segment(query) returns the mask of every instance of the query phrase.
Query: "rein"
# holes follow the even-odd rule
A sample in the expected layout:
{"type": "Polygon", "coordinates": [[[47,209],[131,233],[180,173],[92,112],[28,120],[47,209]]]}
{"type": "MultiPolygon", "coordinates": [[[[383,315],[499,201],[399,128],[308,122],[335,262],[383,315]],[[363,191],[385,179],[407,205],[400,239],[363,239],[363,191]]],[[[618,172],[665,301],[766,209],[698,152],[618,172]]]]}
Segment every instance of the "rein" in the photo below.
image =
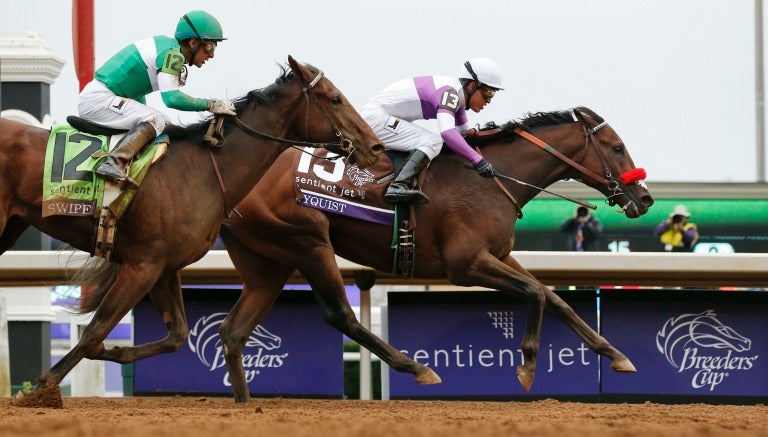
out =
{"type": "MultiPolygon", "coordinates": [[[[606,203],[612,206],[617,203],[613,198],[622,195],[627,195],[620,188],[621,184],[639,183],[647,177],[644,168],[635,168],[618,175],[619,180],[615,179],[607,163],[607,159],[599,146],[596,136],[597,132],[608,125],[605,120],[594,127],[589,128],[576,110],[571,108],[571,115],[574,121],[580,123],[585,137],[584,149],[591,144],[595,150],[604,168],[605,177],[601,176],[566,156],[542,140],[528,132],[519,128],[513,130],[516,134],[562,161],[569,166],[579,171],[583,174],[606,186],[613,194],[606,197],[606,203]]],[[[494,181],[515,206],[518,212],[516,217],[523,218],[522,209],[514,196],[504,187],[499,178],[515,182],[578,204],[594,210],[596,206],[588,202],[552,192],[545,189],[496,172],[494,172],[494,181]]],[[[479,131],[476,136],[494,135],[502,129],[493,128],[483,131],[479,131]]],[[[479,149],[475,147],[479,154],[479,149]]]]}
{"type": "MultiPolygon", "coordinates": [[[[599,175],[569,158],[545,142],[526,131],[516,127],[515,133],[545,151],[556,157],[568,165],[601,184],[605,185],[612,194],[606,198],[606,204],[613,205],[617,203],[613,198],[622,195],[626,195],[620,188],[622,184],[626,185],[630,183],[642,181],[646,176],[645,170],[638,168],[633,169],[619,175],[617,181],[607,163],[607,159],[599,146],[596,136],[597,132],[609,125],[605,120],[594,127],[589,128],[576,110],[570,109],[573,120],[580,123],[585,137],[585,148],[590,145],[594,148],[603,166],[605,177],[599,175]]],[[[584,204],[574,199],[558,196],[594,209],[594,205],[584,204]]]]}
{"type": "Polygon", "coordinates": [[[515,133],[537,146],[551,154],[567,164],[599,182],[608,185],[609,181],[572,160],[548,144],[528,132],[516,127],[515,133]]]}
{"type": "Polygon", "coordinates": [[[338,155],[331,157],[322,157],[307,151],[298,145],[316,148],[328,148],[328,146],[338,146],[343,150],[349,154],[353,153],[356,149],[348,139],[342,139],[339,143],[321,142],[310,142],[298,140],[293,140],[274,136],[255,130],[238,118],[234,117],[235,124],[242,130],[254,137],[259,137],[283,143],[288,143],[290,147],[297,149],[303,153],[309,154],[315,157],[332,161],[343,157],[342,155],[338,155]]]}
{"type": "MultiPolygon", "coordinates": [[[[353,154],[357,149],[353,144],[351,140],[344,138],[342,133],[325,110],[317,97],[312,91],[322,78],[324,74],[321,70],[314,79],[308,83],[304,83],[302,78],[297,75],[297,79],[302,82],[302,91],[308,103],[310,97],[322,113],[333,129],[335,135],[339,138],[339,142],[311,142],[284,138],[275,136],[256,130],[244,122],[236,116],[232,117],[235,124],[242,130],[252,136],[259,137],[282,143],[287,143],[292,147],[316,157],[332,161],[344,157],[341,155],[330,157],[320,157],[309,152],[304,151],[300,146],[304,146],[316,148],[328,148],[333,146],[337,146],[349,156],[353,154]]],[[[223,144],[223,135],[220,134],[216,135],[211,133],[216,123],[216,130],[221,130],[221,123],[215,120],[220,117],[214,117],[211,122],[208,133],[205,138],[208,143],[216,147],[221,147],[223,144]],[[212,141],[215,137],[218,141],[212,141]]],[[[305,117],[305,130],[308,134],[308,117],[305,117]]],[[[310,105],[306,104],[307,113],[310,105]]]]}
{"type": "MultiPolygon", "coordinates": [[[[517,210],[517,218],[521,219],[523,216],[522,208],[516,198],[504,186],[499,179],[499,177],[506,179],[513,180],[516,182],[527,185],[529,185],[525,183],[517,180],[503,175],[495,171],[493,179],[497,185],[513,204],[517,210]]],[[[479,147],[475,147],[475,150],[480,153],[479,147]]]]}
{"type": "MultiPolygon", "coordinates": [[[[336,145],[350,157],[356,150],[351,140],[344,138],[341,132],[321,104],[319,100],[312,90],[320,81],[324,75],[321,70],[314,79],[308,83],[304,83],[303,78],[297,74],[295,77],[303,84],[301,89],[307,100],[307,115],[309,110],[309,97],[313,97],[313,101],[329,123],[339,141],[338,143],[324,142],[311,142],[289,139],[275,136],[256,130],[235,116],[232,117],[235,124],[242,130],[254,137],[259,137],[283,143],[287,143],[292,147],[316,157],[331,161],[343,157],[339,155],[331,157],[320,157],[297,146],[298,145],[326,148],[336,145]]],[[[204,140],[214,148],[221,148],[225,140],[222,132],[223,116],[214,116],[211,121],[207,132],[204,136],[204,140]]],[[[233,207],[229,208],[227,200],[227,191],[212,149],[208,148],[213,167],[224,198],[225,216],[229,217],[233,211],[239,215],[241,214],[233,207]]],[[[305,118],[305,131],[308,136],[308,114],[305,118]]]]}

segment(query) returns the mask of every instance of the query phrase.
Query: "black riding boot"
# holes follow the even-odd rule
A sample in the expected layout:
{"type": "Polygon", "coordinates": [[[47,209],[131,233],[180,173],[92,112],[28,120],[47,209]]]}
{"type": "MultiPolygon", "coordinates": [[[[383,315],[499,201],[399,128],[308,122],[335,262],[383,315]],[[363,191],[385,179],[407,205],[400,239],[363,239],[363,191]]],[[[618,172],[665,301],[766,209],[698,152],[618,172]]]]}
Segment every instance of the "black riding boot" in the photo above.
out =
{"type": "Polygon", "coordinates": [[[96,170],[97,175],[108,181],[116,183],[124,187],[137,189],[138,185],[131,178],[126,175],[125,170],[128,163],[136,154],[139,150],[156,137],[156,133],[154,128],[149,122],[142,122],[129,131],[118,143],[96,170]]]}
{"type": "Polygon", "coordinates": [[[416,179],[418,175],[431,161],[426,154],[420,150],[413,150],[402,168],[388,188],[384,198],[388,201],[394,203],[429,203],[429,197],[421,191],[417,184],[416,179]]]}

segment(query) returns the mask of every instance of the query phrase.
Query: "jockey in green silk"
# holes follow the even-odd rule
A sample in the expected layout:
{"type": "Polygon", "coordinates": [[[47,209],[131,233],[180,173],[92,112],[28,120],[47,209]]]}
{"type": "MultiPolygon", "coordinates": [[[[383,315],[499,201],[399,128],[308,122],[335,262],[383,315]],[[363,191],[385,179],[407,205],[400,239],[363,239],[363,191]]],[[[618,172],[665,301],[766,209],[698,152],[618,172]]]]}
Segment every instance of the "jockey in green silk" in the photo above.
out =
{"type": "Polygon", "coordinates": [[[154,36],[129,45],[118,52],[96,71],[94,80],[86,85],[80,95],[78,107],[80,117],[92,122],[116,129],[127,129],[128,132],[96,170],[97,175],[107,180],[126,186],[136,188],[136,184],[124,173],[126,165],[140,149],[162,132],[170,121],[167,116],[158,110],[146,105],[145,95],[158,90],[166,107],[184,111],[210,111],[216,114],[235,115],[233,104],[227,100],[195,98],[180,91],[187,78],[187,65],[201,68],[206,61],[213,58],[218,42],[225,40],[221,26],[217,19],[205,11],[191,11],[179,19],[174,37],[154,36]]]}

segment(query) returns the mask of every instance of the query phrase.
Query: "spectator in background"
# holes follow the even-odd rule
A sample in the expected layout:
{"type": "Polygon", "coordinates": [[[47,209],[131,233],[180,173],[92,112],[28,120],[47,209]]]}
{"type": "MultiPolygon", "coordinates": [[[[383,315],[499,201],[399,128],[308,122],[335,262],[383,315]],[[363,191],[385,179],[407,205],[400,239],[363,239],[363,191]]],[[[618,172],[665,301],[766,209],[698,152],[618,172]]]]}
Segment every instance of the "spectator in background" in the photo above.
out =
{"type": "Polygon", "coordinates": [[[578,206],[574,213],[574,216],[564,221],[560,226],[561,231],[568,234],[568,250],[575,251],[599,251],[599,239],[603,230],[603,225],[599,220],[589,213],[588,209],[583,206],[578,206]]]}
{"type": "Polygon", "coordinates": [[[697,226],[693,223],[687,222],[691,215],[684,205],[677,205],[669,215],[668,219],[661,222],[654,230],[654,235],[658,237],[664,251],[671,252],[690,252],[695,244],[699,237],[697,226]]]}

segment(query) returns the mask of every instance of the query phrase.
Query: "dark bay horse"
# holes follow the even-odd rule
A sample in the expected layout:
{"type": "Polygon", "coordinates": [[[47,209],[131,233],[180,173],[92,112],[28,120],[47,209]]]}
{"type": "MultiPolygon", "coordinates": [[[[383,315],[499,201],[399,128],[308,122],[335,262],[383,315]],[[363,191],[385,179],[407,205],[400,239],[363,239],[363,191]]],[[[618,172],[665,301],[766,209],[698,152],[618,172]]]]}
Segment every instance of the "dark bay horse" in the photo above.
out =
{"type": "MultiPolygon", "coordinates": [[[[325,320],[399,371],[412,373],[421,384],[440,383],[440,379],[431,369],[411,359],[371,333],[357,321],[346,298],[343,279],[337,267],[334,252],[345,259],[389,273],[393,267],[392,227],[361,221],[297,204],[293,166],[297,151],[285,152],[236,209],[243,215],[226,220],[221,233],[229,253],[244,282],[242,294],[220,329],[236,403],[250,399],[241,359],[244,344],[254,327],[267,315],[290,274],[297,268],[308,280],[324,312],[325,320]]],[[[447,151],[429,166],[423,188],[432,202],[415,206],[416,238],[415,277],[426,279],[446,278],[458,286],[482,286],[526,299],[529,307],[521,348],[525,361],[516,371],[523,388],[528,392],[534,380],[542,319],[544,309],[570,326],[592,350],[611,359],[613,370],[634,373],[632,362],[584,322],[562,299],[540,282],[510,256],[519,209],[492,180],[479,177],[460,157],[447,151]]],[[[585,107],[568,111],[533,114],[521,121],[507,123],[499,133],[473,140],[498,172],[543,188],[561,179],[574,178],[604,193],[610,205],[619,205],[630,219],[643,215],[654,202],[643,181],[644,171],[636,168],[622,140],[602,118],[585,107]],[[516,133],[516,128],[532,133],[555,149],[549,153],[516,133]]],[[[518,184],[504,183],[521,208],[539,192],[535,188],[518,184]]]]}
{"type": "MultiPolygon", "coordinates": [[[[301,64],[289,56],[288,66],[273,84],[261,90],[255,90],[235,102],[238,116],[224,120],[224,146],[213,151],[203,144],[203,139],[208,123],[169,130],[172,140],[166,156],[148,173],[129,208],[118,223],[114,248],[110,262],[93,257],[103,265],[94,267],[93,292],[83,297],[80,311],[95,313],[77,345],[38,380],[38,384],[32,394],[14,399],[15,404],[25,406],[61,406],[58,383],[84,358],[126,363],[161,353],[176,351],[186,341],[188,330],[180,289],[179,270],[201,258],[214,242],[225,214],[245,196],[284,150],[301,141],[312,142],[344,155],[352,162],[365,166],[375,163],[384,148],[377,137],[339,90],[316,67],[301,64]],[[167,338],[140,346],[105,349],[103,340],[124,315],[148,293],[168,328],[167,338]]],[[[0,120],[0,253],[10,248],[27,226],[32,226],[76,248],[90,252],[95,238],[95,219],[57,216],[42,218],[41,201],[44,157],[49,131],[6,120],[0,120]]]]}

